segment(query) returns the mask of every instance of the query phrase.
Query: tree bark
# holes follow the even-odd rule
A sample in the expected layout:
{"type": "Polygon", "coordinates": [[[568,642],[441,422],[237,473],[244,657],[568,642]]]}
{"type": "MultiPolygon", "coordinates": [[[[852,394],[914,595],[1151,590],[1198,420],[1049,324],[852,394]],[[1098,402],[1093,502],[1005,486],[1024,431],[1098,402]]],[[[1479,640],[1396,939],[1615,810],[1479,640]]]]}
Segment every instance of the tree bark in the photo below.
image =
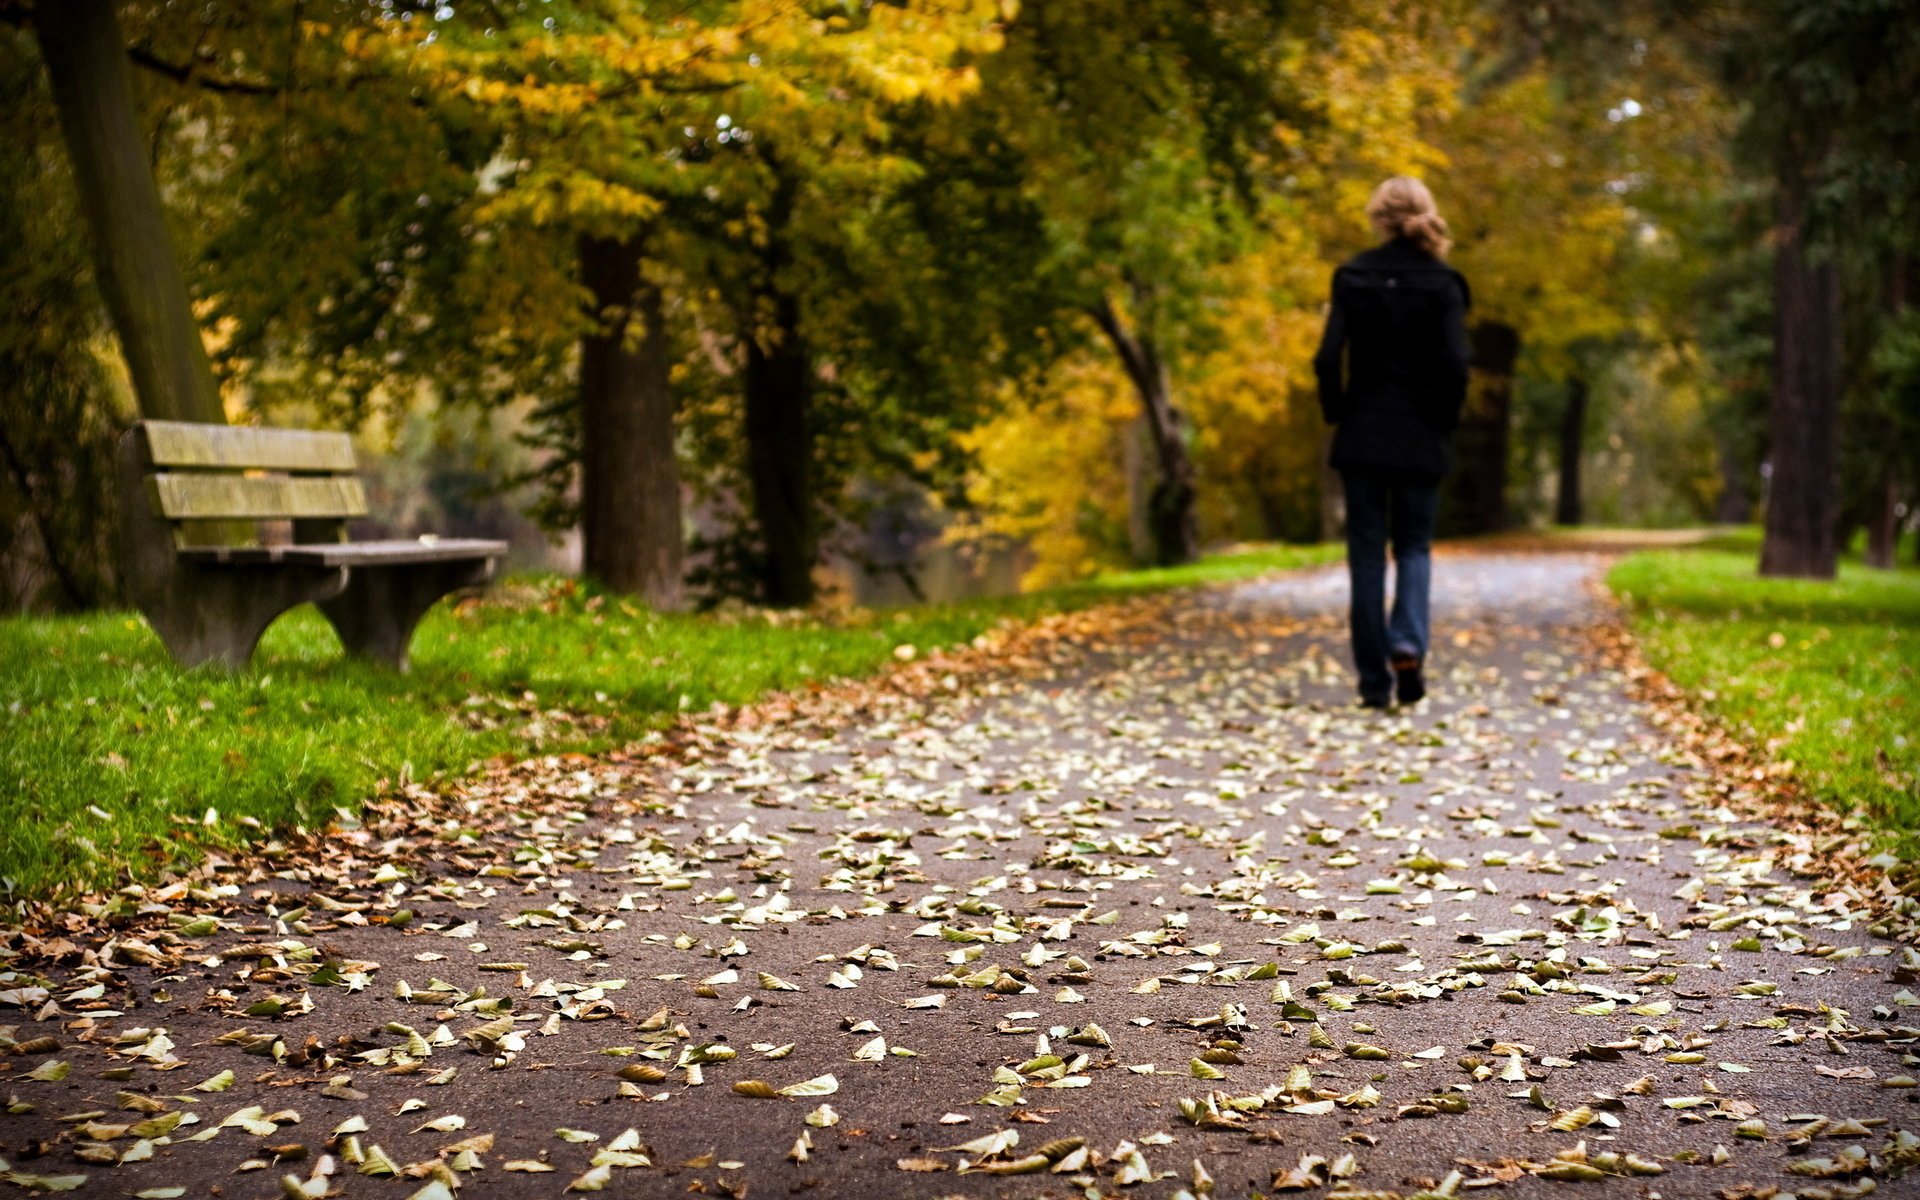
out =
{"type": "Polygon", "coordinates": [[[764,602],[777,607],[804,607],[814,599],[813,569],[819,544],[813,491],[812,368],[810,353],[801,335],[798,299],[775,286],[764,295],[770,326],[747,331],[744,383],[748,471],[756,521],[764,543],[761,582],[764,602]]]}
{"type": "Polygon", "coordinates": [[[1838,500],[1837,431],[1841,361],[1841,325],[1838,287],[1833,263],[1812,257],[1805,240],[1807,184],[1794,153],[1785,154],[1778,184],[1774,285],[1774,351],[1769,433],[1772,464],[1759,569],[1762,575],[1831,579],[1836,574],[1838,500]]]}
{"type": "Polygon", "coordinates": [[[1714,521],[1723,524],[1746,524],[1753,518],[1753,499],[1749,488],[1745,464],[1741,459],[1734,437],[1723,428],[1716,432],[1715,438],[1722,488],[1716,503],[1714,521]]]}
{"type": "MultiPolygon", "coordinates": [[[[1888,570],[1895,566],[1899,535],[1901,490],[1899,473],[1895,461],[1897,439],[1892,420],[1887,420],[1888,438],[1882,449],[1881,478],[1872,498],[1873,510],[1868,519],[1868,533],[1864,560],[1867,566],[1888,570]]],[[[1915,265],[1906,253],[1896,253],[1887,275],[1884,306],[1896,320],[1908,304],[1909,279],[1915,265]]]]}
{"type": "Polygon", "coordinates": [[[1331,463],[1331,450],[1336,430],[1328,426],[1320,436],[1317,457],[1320,529],[1320,540],[1334,542],[1344,538],[1346,517],[1343,483],[1337,470],[1331,463]]]}
{"type": "Polygon", "coordinates": [[[1559,431],[1559,467],[1555,522],[1564,526],[1579,526],[1583,519],[1581,474],[1584,435],[1589,401],[1589,385],[1584,377],[1576,376],[1568,381],[1568,391],[1559,431]]]}
{"type": "Polygon", "coordinates": [[[673,400],[669,382],[670,358],[660,288],[644,276],[641,240],[581,237],[578,248],[582,282],[589,288],[599,328],[582,339],[579,378],[581,426],[581,506],[584,572],[610,589],[640,597],[656,609],[681,607],[683,549],[680,483],[674,443],[673,400]]]}
{"type": "Polygon", "coordinates": [[[1520,335],[1513,326],[1495,322],[1480,322],[1470,329],[1472,364],[1477,380],[1455,435],[1457,468],[1446,482],[1440,525],[1449,534],[1476,534],[1498,532],[1507,526],[1505,495],[1508,475],[1512,379],[1520,347],[1520,335]]]}
{"type": "Polygon", "coordinates": [[[1154,550],[1154,564],[1164,566],[1193,562],[1199,557],[1195,473],[1180,430],[1179,416],[1171,401],[1169,375],[1151,338],[1130,331],[1106,297],[1087,310],[1114,347],[1141,401],[1143,415],[1160,466],[1159,477],[1149,499],[1148,523],[1154,550]]]}
{"type": "Polygon", "coordinates": [[[1886,467],[1873,497],[1873,510],[1867,521],[1867,538],[1864,559],[1866,566],[1883,569],[1894,568],[1899,528],[1899,486],[1891,467],[1886,467]]]}
{"type": "Polygon", "coordinates": [[[113,0],[59,0],[36,8],[35,28],[91,237],[98,284],[120,340],[142,416],[224,424],[225,416],[148,159],[146,145],[137,116],[125,47],[113,0]]]}

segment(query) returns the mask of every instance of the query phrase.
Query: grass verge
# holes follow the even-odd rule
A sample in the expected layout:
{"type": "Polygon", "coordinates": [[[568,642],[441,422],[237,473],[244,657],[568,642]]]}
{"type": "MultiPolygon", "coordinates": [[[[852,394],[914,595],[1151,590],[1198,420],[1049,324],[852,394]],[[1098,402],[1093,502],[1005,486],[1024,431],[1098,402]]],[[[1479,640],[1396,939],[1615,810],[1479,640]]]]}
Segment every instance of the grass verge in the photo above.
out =
{"type": "Polygon", "coordinates": [[[316,823],[398,781],[467,774],[491,759],[560,751],[591,752],[635,741],[683,710],[746,702],[766,692],[875,672],[892,662],[896,646],[942,647],[964,643],[1006,618],[1027,619],[1141,593],[1335,560],[1337,546],[1266,546],[1215,556],[1190,566],[1109,575],[1071,588],[943,606],[819,615],[662,615],[564,579],[518,579],[478,602],[435,608],[415,635],[412,671],[404,677],[343,659],[331,629],[311,607],[290,613],[269,630],[250,670],[234,676],[175,668],[141,617],[124,612],[0,620],[0,815],[0,876],[9,892],[33,898],[111,882],[122,871],[149,878],[175,857],[242,842],[274,828],[316,823]]]}
{"type": "Polygon", "coordinates": [[[1765,579],[1756,575],[1757,538],[1733,533],[1695,549],[1647,551],[1623,559],[1609,574],[1609,584],[1628,606],[1632,626],[1650,663],[1699,700],[1726,727],[1795,767],[1793,772],[1815,797],[1844,811],[1858,812],[1911,843],[1920,824],[1920,569],[1876,570],[1845,560],[1835,582],[1765,579]]]}

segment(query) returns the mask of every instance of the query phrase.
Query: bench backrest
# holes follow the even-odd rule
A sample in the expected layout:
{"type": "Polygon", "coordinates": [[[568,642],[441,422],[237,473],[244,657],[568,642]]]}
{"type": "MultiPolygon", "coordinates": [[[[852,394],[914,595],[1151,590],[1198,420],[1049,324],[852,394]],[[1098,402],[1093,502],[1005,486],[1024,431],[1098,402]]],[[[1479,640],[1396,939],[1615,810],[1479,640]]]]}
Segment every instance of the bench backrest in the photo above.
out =
{"type": "Polygon", "coordinates": [[[366,495],[358,477],[351,438],[345,433],[148,420],[135,427],[144,446],[147,492],[157,514],[175,524],[183,543],[207,544],[206,532],[221,530],[218,542],[232,541],[239,522],[294,520],[296,541],[335,540],[343,536],[345,520],[368,515],[366,495]]]}

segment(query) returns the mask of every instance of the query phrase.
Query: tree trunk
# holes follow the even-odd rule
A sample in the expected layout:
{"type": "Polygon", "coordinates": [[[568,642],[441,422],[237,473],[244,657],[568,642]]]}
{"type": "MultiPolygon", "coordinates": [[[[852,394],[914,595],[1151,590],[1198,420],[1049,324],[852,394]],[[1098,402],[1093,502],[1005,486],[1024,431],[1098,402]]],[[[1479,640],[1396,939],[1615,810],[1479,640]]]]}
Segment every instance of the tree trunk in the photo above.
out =
{"type": "Polygon", "coordinates": [[[582,339],[579,375],[583,565],[586,573],[611,590],[639,596],[656,609],[677,609],[682,603],[682,533],[680,483],[674,446],[673,401],[669,383],[670,355],[659,287],[644,277],[640,240],[581,237],[578,248],[582,281],[591,293],[599,330],[582,339]]]}
{"type": "Polygon", "coordinates": [[[1496,322],[1481,322],[1470,330],[1472,361],[1477,380],[1454,437],[1458,466],[1446,484],[1440,527],[1450,534],[1476,534],[1498,532],[1507,526],[1505,494],[1507,484],[1513,374],[1520,347],[1520,335],[1514,327],[1496,322]]]}
{"type": "MultiPolygon", "coordinates": [[[[1867,542],[1864,561],[1870,567],[1889,569],[1895,567],[1899,535],[1901,490],[1894,458],[1898,442],[1894,421],[1884,418],[1888,435],[1882,449],[1881,479],[1872,498],[1873,509],[1868,519],[1867,542]]],[[[1896,253],[1887,276],[1885,307],[1896,320],[1907,306],[1909,278],[1914,263],[1906,253],[1896,253]]]]}
{"type": "Polygon", "coordinates": [[[1157,554],[1151,517],[1153,494],[1160,477],[1157,456],[1144,414],[1136,412],[1119,432],[1125,485],[1126,507],[1125,513],[1126,550],[1131,562],[1140,563],[1154,562],[1157,554]]]}
{"type": "Polygon", "coordinates": [[[1113,345],[1140,399],[1142,412],[1161,469],[1149,499],[1148,523],[1154,550],[1154,565],[1167,566],[1195,561],[1199,556],[1194,469],[1179,427],[1179,416],[1172,403],[1168,373],[1152,340],[1129,331],[1109,301],[1104,297],[1088,311],[1113,345]]]}
{"type": "Polygon", "coordinates": [[[1886,467],[1873,498],[1873,510],[1867,521],[1867,538],[1864,562],[1870,567],[1889,569],[1894,568],[1899,529],[1899,486],[1891,467],[1886,467]]]}
{"type": "Polygon", "coordinates": [[[1762,575],[1832,579],[1836,573],[1838,500],[1837,431],[1841,360],[1841,327],[1837,280],[1832,262],[1812,259],[1804,239],[1808,185],[1790,154],[1778,179],[1774,290],[1774,356],[1769,432],[1772,465],[1759,570],[1762,575]]]}
{"type": "Polygon", "coordinates": [[[1320,527],[1318,532],[1322,541],[1337,542],[1345,536],[1345,503],[1343,483],[1338,471],[1331,464],[1331,450],[1336,430],[1328,426],[1320,436],[1317,458],[1320,527]]]}
{"type": "Polygon", "coordinates": [[[1583,514],[1581,487],[1581,472],[1584,436],[1589,400],[1589,385],[1583,377],[1576,376],[1568,382],[1568,392],[1559,430],[1559,470],[1555,522],[1564,526],[1576,526],[1582,524],[1583,514]]]}
{"type": "Polygon", "coordinates": [[[126,54],[113,0],[57,0],[37,6],[34,24],[92,242],[98,284],[120,340],[142,416],[224,424],[225,415],[164,214],[137,116],[126,54]]]}
{"type": "Polygon", "coordinates": [[[1745,524],[1753,519],[1753,498],[1749,490],[1746,467],[1732,435],[1723,428],[1716,432],[1715,439],[1722,486],[1716,505],[1714,520],[1722,524],[1745,524]]]}
{"type": "Polygon", "coordinates": [[[818,543],[813,487],[812,368],[810,353],[800,334],[798,299],[773,286],[765,296],[772,326],[761,330],[747,329],[744,383],[748,472],[756,521],[764,543],[761,582],[764,602],[777,607],[804,607],[814,599],[813,571],[818,543]]]}

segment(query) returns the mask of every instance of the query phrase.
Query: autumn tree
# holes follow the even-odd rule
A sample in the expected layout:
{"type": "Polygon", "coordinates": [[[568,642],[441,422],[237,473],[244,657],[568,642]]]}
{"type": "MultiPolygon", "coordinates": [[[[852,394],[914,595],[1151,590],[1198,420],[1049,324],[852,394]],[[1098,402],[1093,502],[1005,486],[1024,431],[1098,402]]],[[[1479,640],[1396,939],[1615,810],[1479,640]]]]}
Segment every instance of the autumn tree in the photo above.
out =
{"type": "Polygon", "coordinates": [[[222,423],[226,420],[150,165],[114,0],[68,0],[36,7],[32,19],[94,252],[94,275],[113,320],[143,413],[150,417],[222,423]]]}
{"type": "Polygon", "coordinates": [[[583,349],[583,365],[609,364],[582,374],[582,503],[590,536],[597,510],[648,516],[647,543],[663,549],[679,537],[677,506],[667,504],[673,452],[667,342],[659,319],[630,321],[631,313],[660,315],[677,302],[699,323],[724,312],[744,405],[745,477],[759,539],[759,591],[770,604],[804,604],[811,598],[818,537],[815,395],[821,373],[809,293],[815,248],[843,241],[839,225],[903,178],[902,164],[884,146],[890,115],[911,103],[949,103],[973,86],[970,58],[995,47],[1000,6],[972,0],[926,0],[846,11],[797,3],[712,5],[661,16],[640,3],[587,6],[561,13],[529,12],[489,35],[490,14],[475,14],[458,37],[417,38],[417,61],[443,94],[472,98],[505,131],[517,157],[499,174],[498,196],[480,207],[487,219],[545,231],[577,230],[583,262],[593,260],[591,310],[604,322],[583,349]],[[625,400],[601,396],[608,385],[622,388],[625,400]],[[680,300],[655,294],[677,284],[680,300]]]}
{"type": "MultiPolygon", "coordinates": [[[[1388,173],[1433,167],[1441,156],[1425,135],[1429,116],[1450,103],[1455,80],[1438,42],[1449,26],[1445,13],[1409,12],[1401,5],[1356,0],[1299,11],[1269,30],[1278,85],[1269,79],[1257,105],[1270,122],[1261,135],[1236,148],[1205,149],[1195,106],[1163,127],[1140,125],[1165,145],[1133,144],[1129,133],[1089,116],[1101,162],[1128,162],[1109,178],[1067,159],[1066,186],[1093,190],[1088,198],[1054,187],[1055,168],[1033,168],[1033,121],[1048,129],[1051,114],[1009,121],[1029,195],[1049,235],[1049,252],[1034,275],[1061,298],[1060,357],[1051,371],[1014,376],[1005,386],[1007,410],[967,438],[979,461],[971,491],[982,531],[1027,539],[1040,557],[1032,579],[1053,580],[1124,562],[1138,522],[1121,484],[1141,468],[1164,497],[1161,447],[1142,418],[1139,391],[1108,335],[1076,301],[1090,284],[1109,283],[1116,316],[1129,316],[1132,281],[1150,282],[1164,301],[1146,309],[1155,340],[1166,343],[1167,395],[1179,397],[1180,442],[1196,483],[1193,516],[1201,538],[1318,538],[1324,449],[1308,363],[1319,334],[1332,266],[1372,238],[1361,210],[1370,188],[1388,173]],[[1115,238],[1110,260],[1092,254],[1099,246],[1085,230],[1115,238]]],[[[995,101],[989,69],[981,106],[995,101]]]]}
{"type": "Polygon", "coordinates": [[[1061,310],[1073,313],[1107,343],[1136,398],[1156,467],[1146,507],[1154,561],[1186,562],[1197,555],[1196,479],[1187,430],[1173,395],[1174,364],[1190,336],[1206,323],[1207,272],[1245,248],[1262,153],[1293,101],[1283,52],[1288,45],[1284,6],[1253,0],[1195,3],[1157,0],[1120,6],[1086,3],[1031,5],[1008,27],[1006,48],[981,64],[982,90],[962,119],[984,123],[1017,159],[1017,173],[1007,182],[1038,208],[1050,238],[1039,261],[1018,266],[1043,278],[1061,310]]]}

